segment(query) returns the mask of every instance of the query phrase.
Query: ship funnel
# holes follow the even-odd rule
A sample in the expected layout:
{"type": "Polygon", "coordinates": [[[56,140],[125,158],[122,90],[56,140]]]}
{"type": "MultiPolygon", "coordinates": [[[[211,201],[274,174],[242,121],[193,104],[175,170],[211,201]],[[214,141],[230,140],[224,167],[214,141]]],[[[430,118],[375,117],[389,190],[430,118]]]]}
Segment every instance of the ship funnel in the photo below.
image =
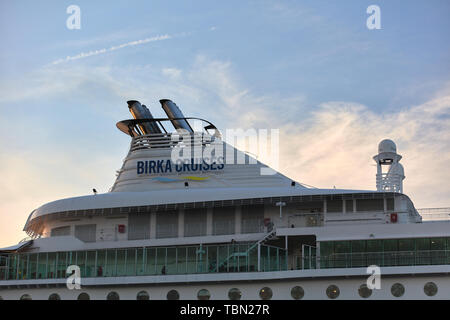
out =
{"type": "MultiPolygon", "coordinates": [[[[151,113],[148,108],[144,105],[141,105],[139,101],[131,100],[127,101],[130,113],[132,114],[135,119],[153,119],[153,117],[151,113]]],[[[161,133],[161,131],[156,122],[146,122],[139,124],[139,128],[140,128],[143,134],[161,133]]]]}
{"type": "Polygon", "coordinates": [[[161,99],[160,102],[163,108],[175,129],[182,129],[186,130],[190,133],[193,133],[193,130],[189,124],[186,119],[179,119],[181,118],[185,118],[183,114],[176,104],[170,100],[166,99],[161,99]]]}

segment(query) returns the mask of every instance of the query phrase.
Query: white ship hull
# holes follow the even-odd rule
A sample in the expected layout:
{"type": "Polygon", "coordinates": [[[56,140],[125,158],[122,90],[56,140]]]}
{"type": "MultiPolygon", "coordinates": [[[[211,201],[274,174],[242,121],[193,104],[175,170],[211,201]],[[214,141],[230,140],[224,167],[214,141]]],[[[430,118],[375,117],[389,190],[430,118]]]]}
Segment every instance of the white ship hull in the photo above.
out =
{"type": "Polygon", "coordinates": [[[62,300],[77,300],[80,293],[88,293],[90,300],[106,300],[109,293],[116,292],[121,300],[136,300],[139,292],[144,291],[148,294],[150,300],[167,300],[168,291],[177,290],[180,300],[197,300],[199,290],[206,289],[210,292],[210,300],[230,300],[229,293],[230,289],[235,288],[239,289],[241,293],[241,300],[261,300],[260,290],[266,287],[272,290],[271,300],[295,300],[291,293],[292,288],[298,286],[303,289],[304,295],[298,298],[305,300],[332,300],[327,294],[327,288],[332,285],[337,286],[339,293],[335,300],[445,300],[450,298],[450,266],[418,266],[416,267],[389,267],[381,269],[380,289],[373,289],[369,297],[362,297],[359,293],[360,286],[366,283],[369,276],[364,268],[346,269],[308,270],[302,270],[256,273],[234,273],[219,275],[190,275],[135,277],[93,278],[82,281],[81,288],[69,290],[65,283],[65,279],[23,281],[11,281],[9,288],[0,290],[0,296],[5,300],[18,300],[25,294],[29,295],[33,300],[48,300],[51,295],[56,293],[62,300]],[[431,296],[426,293],[425,287],[426,283],[435,283],[438,292],[431,296]],[[404,293],[400,296],[393,296],[392,287],[396,284],[401,284],[404,288],[404,293]],[[220,277],[220,281],[214,280],[220,277]]]}

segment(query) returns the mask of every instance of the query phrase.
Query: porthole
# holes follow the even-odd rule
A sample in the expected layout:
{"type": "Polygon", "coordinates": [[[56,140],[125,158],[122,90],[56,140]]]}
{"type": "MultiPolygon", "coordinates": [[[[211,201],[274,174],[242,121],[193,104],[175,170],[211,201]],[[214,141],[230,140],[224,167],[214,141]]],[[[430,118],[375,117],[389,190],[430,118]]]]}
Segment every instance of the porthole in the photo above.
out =
{"type": "Polygon", "coordinates": [[[242,296],[242,295],[241,291],[237,288],[233,288],[229,290],[228,295],[229,299],[232,300],[240,300],[242,296]]]}
{"type": "Polygon", "coordinates": [[[427,296],[435,296],[437,294],[438,290],[438,289],[437,285],[433,282],[429,282],[424,285],[424,291],[427,296]]]}
{"type": "Polygon", "coordinates": [[[118,293],[113,291],[114,292],[110,292],[107,296],[107,300],[120,300],[119,294],[118,293]]]}
{"type": "Polygon", "coordinates": [[[206,289],[203,289],[199,290],[199,291],[197,295],[198,300],[209,300],[210,298],[210,292],[206,289]]]}
{"type": "Polygon", "coordinates": [[[90,300],[90,298],[89,294],[88,294],[84,292],[82,293],[80,293],[77,298],[77,300],[90,300]]]}
{"type": "Polygon", "coordinates": [[[326,290],[326,295],[331,299],[335,299],[339,296],[340,292],[339,288],[335,285],[330,285],[326,290]]]}
{"type": "Polygon", "coordinates": [[[369,298],[372,294],[372,289],[368,288],[367,284],[363,284],[359,287],[358,292],[360,296],[360,297],[365,298],[369,298]]]}
{"type": "Polygon", "coordinates": [[[179,300],[180,296],[177,290],[170,290],[167,294],[167,300],[179,300]]]}
{"type": "Polygon", "coordinates": [[[61,300],[60,296],[58,294],[54,293],[50,295],[48,299],[49,300],[61,300]]]}
{"type": "Polygon", "coordinates": [[[291,295],[293,299],[298,300],[303,298],[304,296],[304,289],[300,286],[296,286],[291,289],[291,295]]]}
{"type": "Polygon", "coordinates": [[[21,296],[20,299],[21,300],[32,300],[31,296],[29,294],[25,294],[21,296]]]}
{"type": "Polygon", "coordinates": [[[148,300],[150,299],[149,295],[147,291],[144,290],[139,292],[138,291],[137,298],[135,299],[140,300],[148,300]]]}
{"type": "Polygon", "coordinates": [[[270,300],[272,298],[273,294],[272,289],[268,287],[264,287],[260,290],[259,295],[262,300],[270,300]]]}
{"type": "Polygon", "coordinates": [[[400,297],[404,295],[405,289],[403,285],[399,283],[394,283],[391,288],[391,292],[394,297],[400,297]]]}

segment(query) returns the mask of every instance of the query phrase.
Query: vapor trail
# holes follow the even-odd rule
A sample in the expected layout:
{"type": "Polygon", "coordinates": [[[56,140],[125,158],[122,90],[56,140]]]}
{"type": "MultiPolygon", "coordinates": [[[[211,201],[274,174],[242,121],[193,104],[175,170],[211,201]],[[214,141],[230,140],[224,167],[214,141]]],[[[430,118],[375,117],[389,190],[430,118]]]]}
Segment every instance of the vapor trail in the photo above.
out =
{"type": "Polygon", "coordinates": [[[152,42],[170,39],[173,37],[167,34],[165,35],[161,35],[153,37],[129,42],[108,48],[104,48],[97,50],[87,52],[83,52],[73,56],[68,56],[65,58],[53,61],[52,64],[55,65],[72,60],[76,60],[105,53],[121,49],[126,47],[139,45],[147,43],[152,42]]]}

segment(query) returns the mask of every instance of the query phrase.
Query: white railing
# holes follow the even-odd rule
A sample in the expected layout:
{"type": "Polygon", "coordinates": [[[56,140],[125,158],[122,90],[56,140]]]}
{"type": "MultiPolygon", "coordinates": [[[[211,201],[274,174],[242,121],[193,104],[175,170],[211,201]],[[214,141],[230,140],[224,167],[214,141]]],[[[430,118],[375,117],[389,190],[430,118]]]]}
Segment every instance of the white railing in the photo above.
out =
{"type": "Polygon", "coordinates": [[[176,146],[201,147],[210,143],[214,141],[215,137],[205,133],[196,132],[188,135],[172,133],[151,134],[134,137],[132,140],[130,151],[135,151],[144,149],[159,148],[172,148],[176,146]]]}
{"type": "Polygon", "coordinates": [[[424,221],[443,221],[450,220],[450,207],[447,207],[443,208],[425,208],[417,209],[417,210],[422,217],[423,222],[424,221]]]}

